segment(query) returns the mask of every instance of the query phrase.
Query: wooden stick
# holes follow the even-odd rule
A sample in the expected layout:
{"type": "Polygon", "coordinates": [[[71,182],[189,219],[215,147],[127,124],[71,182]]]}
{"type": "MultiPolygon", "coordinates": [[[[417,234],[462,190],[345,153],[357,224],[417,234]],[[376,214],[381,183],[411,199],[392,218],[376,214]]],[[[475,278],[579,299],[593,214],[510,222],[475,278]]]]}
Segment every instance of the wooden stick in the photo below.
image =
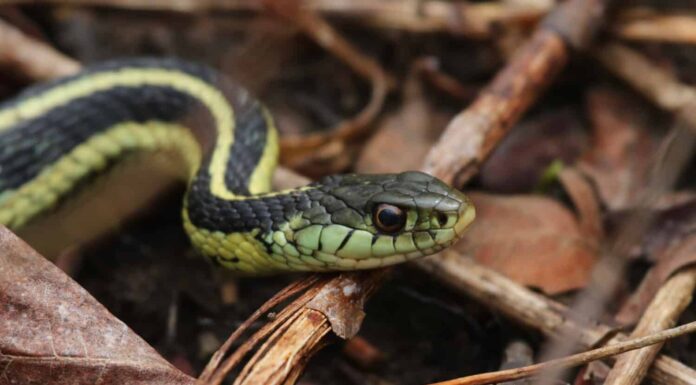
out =
{"type": "Polygon", "coordinates": [[[0,20],[0,62],[18,71],[31,79],[41,80],[46,80],[56,78],[73,74],[79,71],[81,65],[76,61],[66,56],[47,45],[41,42],[27,36],[12,25],[0,20]]]}
{"type": "Polygon", "coordinates": [[[648,41],[681,44],[696,44],[696,15],[682,14],[661,15],[653,12],[643,12],[639,15],[634,15],[630,12],[626,12],[619,15],[619,21],[611,28],[616,37],[623,39],[638,41],[648,41]]]}
{"type": "MultiPolygon", "coordinates": [[[[566,306],[528,289],[514,282],[502,275],[478,264],[466,256],[453,251],[445,251],[440,255],[415,262],[417,266],[435,276],[440,280],[481,302],[488,307],[499,311],[510,318],[537,330],[551,338],[559,338],[571,335],[584,347],[590,347],[613,333],[613,329],[605,324],[594,323],[592,327],[587,327],[585,322],[581,323],[572,318],[567,317],[569,310],[566,306]]],[[[655,384],[666,385],[692,385],[696,374],[695,370],[665,355],[660,355],[648,372],[648,376],[655,384]]],[[[618,333],[609,343],[621,341],[626,336],[618,333]]]]}
{"type": "MultiPolygon", "coordinates": [[[[549,9],[547,5],[509,5],[496,2],[482,3],[458,2],[435,0],[424,2],[414,2],[410,0],[393,0],[385,1],[363,0],[353,0],[346,2],[330,0],[304,0],[301,5],[305,9],[331,16],[351,17],[358,22],[372,27],[397,29],[418,32],[434,32],[449,31],[465,37],[480,39],[489,37],[494,33],[496,25],[522,24],[531,26],[543,16],[549,9]]],[[[262,1],[254,0],[176,0],[10,0],[4,0],[5,4],[48,3],[106,7],[139,10],[175,11],[188,13],[250,11],[260,11],[264,9],[262,1]]]]}
{"type": "MultiPolygon", "coordinates": [[[[676,274],[663,284],[631,335],[633,337],[643,336],[669,328],[676,324],[681,314],[691,302],[693,292],[696,287],[696,267],[691,267],[676,274]]],[[[618,357],[616,362],[605,381],[604,385],[640,385],[664,343],[659,343],[646,348],[628,353],[618,357]]]]}
{"type": "MultiPolygon", "coordinates": [[[[390,88],[395,84],[395,80],[382,68],[378,62],[360,52],[357,48],[341,35],[317,13],[300,7],[297,1],[266,0],[264,4],[272,11],[299,28],[310,38],[323,48],[345,63],[355,72],[369,81],[371,86],[370,99],[360,112],[350,119],[346,119],[330,130],[312,134],[293,136],[284,136],[281,140],[281,158],[284,164],[297,168],[318,163],[313,160],[321,155],[321,149],[337,144],[342,146],[346,143],[367,133],[372,123],[382,108],[386,96],[390,88]]],[[[334,152],[336,156],[343,152],[334,152]]]]}
{"type": "MultiPolygon", "coordinates": [[[[390,1],[356,0],[345,2],[330,0],[303,0],[303,7],[330,16],[339,16],[370,27],[403,30],[419,33],[448,32],[472,39],[490,38],[496,34],[496,26],[531,26],[548,12],[550,2],[522,4],[518,0],[512,4],[497,2],[474,3],[431,0],[424,2],[414,2],[410,0],[390,1]]],[[[663,14],[644,8],[628,8],[619,12],[610,32],[618,38],[636,41],[650,41],[689,44],[696,44],[696,15],[663,14]]],[[[217,12],[262,11],[261,1],[251,0],[176,0],[5,0],[3,4],[34,4],[38,3],[115,8],[120,9],[157,11],[170,11],[190,13],[217,12]]]]}
{"type": "Polygon", "coordinates": [[[315,310],[304,308],[298,313],[297,317],[287,324],[287,328],[277,330],[275,334],[269,338],[249,362],[242,373],[235,379],[234,385],[251,384],[259,384],[258,379],[263,379],[265,383],[285,383],[288,379],[292,379],[296,373],[301,373],[308,359],[320,345],[321,340],[331,331],[330,325],[325,322],[323,314],[315,310]],[[299,349],[286,349],[289,347],[299,347],[299,349]]]}
{"type": "Polygon", "coordinates": [[[315,283],[305,294],[287,306],[278,316],[279,321],[265,326],[223,363],[217,365],[206,378],[200,378],[197,384],[219,385],[245,354],[264,338],[270,334],[268,338],[245,366],[235,381],[235,385],[250,384],[288,384],[298,377],[311,356],[324,344],[324,338],[330,330],[343,338],[353,337],[357,332],[363,318],[362,307],[365,300],[379,287],[388,270],[381,269],[362,273],[355,272],[342,274],[330,280],[315,283]]]}
{"type": "Polygon", "coordinates": [[[691,107],[696,103],[696,88],[679,82],[671,73],[654,64],[643,55],[632,49],[613,41],[605,45],[601,45],[593,49],[592,53],[604,66],[609,71],[629,84],[659,107],[672,113],[680,115],[696,128],[696,115],[691,107]]]}
{"type": "Polygon", "coordinates": [[[651,345],[658,344],[662,344],[667,340],[696,331],[696,321],[681,326],[666,330],[650,335],[616,343],[612,345],[557,359],[541,363],[518,368],[474,375],[446,381],[429,384],[432,385],[482,385],[508,381],[523,378],[529,378],[551,368],[570,368],[591,362],[600,359],[612,356],[651,345]]]}
{"type": "Polygon", "coordinates": [[[221,363],[224,357],[228,352],[232,345],[252,324],[269,311],[280,303],[308,288],[319,280],[318,276],[313,275],[305,279],[291,284],[276,294],[258,309],[228,337],[224,344],[219,348],[211,358],[198,379],[198,383],[203,383],[212,377],[216,369],[221,363]]]}
{"type": "Polygon", "coordinates": [[[477,173],[482,163],[528,108],[535,102],[561,69],[565,66],[570,48],[581,49],[586,46],[601,22],[605,2],[598,0],[570,0],[561,4],[550,13],[530,39],[471,105],[453,119],[426,158],[424,170],[456,186],[460,186],[477,173]]]}
{"type": "Polygon", "coordinates": [[[436,175],[445,181],[460,186],[478,172],[480,166],[499,142],[508,132],[512,126],[538,97],[567,61],[567,51],[562,38],[551,31],[540,29],[530,40],[469,107],[454,118],[426,158],[424,171],[436,175]]]}

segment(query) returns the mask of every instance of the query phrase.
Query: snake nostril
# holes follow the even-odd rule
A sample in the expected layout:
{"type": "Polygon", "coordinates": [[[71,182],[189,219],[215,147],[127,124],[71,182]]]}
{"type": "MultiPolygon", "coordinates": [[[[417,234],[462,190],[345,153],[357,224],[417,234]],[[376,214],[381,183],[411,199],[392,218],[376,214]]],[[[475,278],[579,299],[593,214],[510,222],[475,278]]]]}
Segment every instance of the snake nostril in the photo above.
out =
{"type": "Polygon", "coordinates": [[[437,213],[436,216],[436,218],[438,222],[441,227],[445,225],[446,224],[448,220],[448,216],[444,213],[437,213]]]}

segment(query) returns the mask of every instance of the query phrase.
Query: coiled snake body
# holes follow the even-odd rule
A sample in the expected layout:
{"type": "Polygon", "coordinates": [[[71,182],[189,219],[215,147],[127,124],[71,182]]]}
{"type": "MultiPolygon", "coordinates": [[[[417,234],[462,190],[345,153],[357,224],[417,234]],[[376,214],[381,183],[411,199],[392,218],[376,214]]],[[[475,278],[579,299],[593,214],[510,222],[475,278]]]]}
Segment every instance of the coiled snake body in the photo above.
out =
{"type": "Polygon", "coordinates": [[[335,175],[301,188],[279,192],[270,192],[270,181],[278,156],[278,139],[270,113],[242,89],[223,81],[220,75],[207,67],[171,59],[132,59],[106,63],[90,68],[75,76],[32,88],[0,106],[0,224],[16,229],[58,205],[78,187],[130,154],[146,151],[170,150],[179,153],[187,170],[188,186],[182,210],[185,230],[197,250],[222,266],[248,274],[311,270],[318,271],[363,269],[389,265],[436,252],[453,243],[473,219],[474,209],[463,194],[429,175],[417,172],[377,175],[335,175]]]}

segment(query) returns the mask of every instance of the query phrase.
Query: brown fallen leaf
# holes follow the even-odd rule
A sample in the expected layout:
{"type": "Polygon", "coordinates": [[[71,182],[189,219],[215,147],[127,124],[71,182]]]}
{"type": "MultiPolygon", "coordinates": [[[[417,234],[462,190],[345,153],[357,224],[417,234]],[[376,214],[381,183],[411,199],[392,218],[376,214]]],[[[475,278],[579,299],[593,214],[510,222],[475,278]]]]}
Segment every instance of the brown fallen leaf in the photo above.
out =
{"type": "Polygon", "coordinates": [[[554,294],[582,287],[586,284],[598,251],[583,235],[576,220],[570,211],[552,199],[539,196],[524,195],[508,196],[499,196],[481,193],[469,193],[477,211],[477,219],[460,242],[455,245],[458,250],[474,257],[479,263],[496,270],[522,284],[539,288],[548,294],[554,294]]]}
{"type": "MultiPolygon", "coordinates": [[[[371,124],[381,110],[387,94],[394,85],[394,79],[382,68],[378,62],[363,54],[336,30],[319,14],[309,9],[301,7],[301,1],[283,1],[267,0],[262,3],[267,10],[289,22],[298,28],[316,43],[350,67],[355,73],[368,80],[371,86],[370,98],[366,105],[354,116],[341,122],[331,130],[326,132],[320,132],[299,136],[284,136],[280,141],[282,163],[307,171],[312,171],[310,159],[325,145],[336,147],[337,143],[343,147],[370,132],[371,124]]],[[[319,158],[321,164],[330,161],[325,158],[319,158]]],[[[342,152],[335,152],[335,156],[340,156],[342,152]]]]}
{"type": "Polygon", "coordinates": [[[360,336],[356,336],[345,342],[343,349],[343,354],[347,356],[349,359],[360,367],[364,369],[376,368],[380,364],[384,363],[385,359],[385,354],[377,347],[368,340],[360,336]]]}
{"type": "Polygon", "coordinates": [[[696,263],[696,215],[696,200],[662,211],[657,217],[646,234],[641,251],[648,259],[657,262],[646,274],[638,288],[624,304],[615,317],[617,321],[623,324],[632,324],[636,322],[644,311],[664,282],[679,270],[696,263]]]}
{"type": "Polygon", "coordinates": [[[574,385],[599,385],[603,384],[608,374],[611,369],[612,368],[602,361],[593,361],[588,364],[581,369],[578,373],[575,379],[574,385]]]}
{"type": "Polygon", "coordinates": [[[481,184],[488,190],[499,192],[525,192],[530,191],[538,185],[545,171],[553,161],[560,160],[567,164],[572,164],[587,147],[588,138],[582,127],[580,115],[571,108],[562,108],[527,120],[515,127],[501,142],[482,166],[480,176],[481,184]]]}
{"type": "Polygon", "coordinates": [[[632,324],[638,321],[639,318],[662,285],[665,281],[680,269],[696,264],[696,235],[692,235],[665,251],[658,263],[649,270],[638,288],[625,303],[615,317],[617,321],[623,324],[632,324]]]}
{"type": "Polygon", "coordinates": [[[404,103],[400,109],[384,118],[381,122],[376,132],[366,144],[355,166],[356,171],[368,173],[385,173],[419,169],[425,157],[452,116],[434,109],[424,96],[421,84],[421,80],[416,70],[412,70],[405,83],[404,90],[404,103]]]}
{"type": "Polygon", "coordinates": [[[180,371],[170,364],[122,322],[109,313],[101,304],[69,277],[5,228],[0,225],[0,385],[11,384],[51,384],[60,385],[101,384],[192,385],[195,380],[180,371]]]}
{"type": "Polygon", "coordinates": [[[680,243],[691,236],[696,228],[696,198],[689,201],[675,204],[660,211],[654,219],[646,233],[646,237],[643,239],[640,252],[650,261],[657,263],[661,262],[664,258],[676,244],[680,243]]]}
{"type": "Polygon", "coordinates": [[[659,145],[659,136],[649,129],[654,126],[660,126],[648,108],[635,98],[610,88],[593,88],[587,95],[587,107],[593,130],[592,147],[578,164],[579,169],[593,179],[602,200],[610,210],[615,210],[630,207],[646,185],[647,175],[651,165],[651,157],[645,154],[655,154],[659,145]]]}
{"type": "Polygon", "coordinates": [[[598,246],[604,235],[604,231],[603,220],[599,200],[596,191],[586,178],[576,169],[572,167],[568,167],[563,169],[559,175],[559,179],[573,202],[578,215],[578,220],[581,232],[586,238],[587,242],[593,242],[598,246]]]}

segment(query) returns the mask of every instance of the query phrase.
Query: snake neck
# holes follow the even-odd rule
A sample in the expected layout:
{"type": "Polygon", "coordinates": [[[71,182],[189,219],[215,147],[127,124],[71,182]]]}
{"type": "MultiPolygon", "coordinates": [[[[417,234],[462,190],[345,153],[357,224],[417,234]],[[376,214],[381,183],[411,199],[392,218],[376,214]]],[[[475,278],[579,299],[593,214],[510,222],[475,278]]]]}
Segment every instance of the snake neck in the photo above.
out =
{"type": "Polygon", "coordinates": [[[277,137],[271,118],[261,105],[240,88],[221,81],[216,72],[206,67],[169,59],[136,59],[103,64],[84,71],[78,75],[45,85],[30,88],[12,101],[0,105],[0,199],[0,223],[15,229],[54,207],[74,190],[134,153],[165,150],[178,153],[184,161],[183,175],[189,178],[189,197],[205,196],[214,201],[239,200],[249,195],[268,191],[277,156],[277,137]]]}

